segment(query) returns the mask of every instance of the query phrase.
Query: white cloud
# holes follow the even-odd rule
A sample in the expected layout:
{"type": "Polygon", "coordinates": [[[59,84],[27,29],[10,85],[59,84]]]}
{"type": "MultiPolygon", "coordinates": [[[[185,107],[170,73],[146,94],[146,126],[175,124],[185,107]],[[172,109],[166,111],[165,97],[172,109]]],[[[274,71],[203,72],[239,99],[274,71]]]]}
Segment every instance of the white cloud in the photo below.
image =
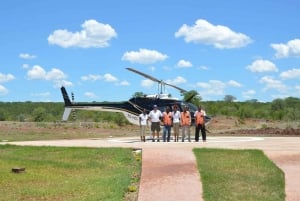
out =
{"type": "Polygon", "coordinates": [[[27,53],[20,53],[19,56],[20,58],[25,59],[32,59],[36,58],[36,55],[32,55],[27,53]]]}
{"type": "Polygon", "coordinates": [[[177,66],[182,68],[191,67],[193,66],[191,62],[189,61],[184,60],[180,60],[177,64],[177,66]]]}
{"type": "Polygon", "coordinates": [[[31,68],[33,69],[28,70],[27,75],[28,79],[32,80],[33,79],[50,80],[61,80],[66,78],[67,77],[60,69],[54,68],[52,69],[48,72],[45,71],[42,67],[38,65],[35,65],[31,68]]]}
{"type": "Polygon", "coordinates": [[[259,60],[254,61],[253,63],[246,67],[246,69],[250,70],[252,72],[260,72],[258,73],[265,72],[278,72],[278,70],[275,64],[270,61],[266,60],[259,59],[259,60]]]}
{"type": "Polygon", "coordinates": [[[9,92],[8,91],[3,85],[0,85],[0,95],[5,95],[9,92]]]}
{"type": "Polygon", "coordinates": [[[200,82],[196,83],[196,87],[197,86],[201,88],[205,90],[201,92],[201,94],[208,95],[224,95],[225,93],[226,84],[220,81],[216,80],[211,80],[207,82],[200,82]]]}
{"type": "Polygon", "coordinates": [[[280,77],[283,79],[300,79],[300,69],[294,69],[296,68],[286,71],[285,71],[281,73],[280,72],[280,77]]]}
{"type": "Polygon", "coordinates": [[[203,70],[207,70],[210,69],[206,66],[199,66],[198,69],[203,70]]]}
{"type": "Polygon", "coordinates": [[[10,81],[15,79],[15,77],[11,74],[4,74],[0,73],[0,83],[2,83],[10,81]]]}
{"type": "Polygon", "coordinates": [[[69,87],[73,86],[73,83],[69,81],[65,80],[55,80],[54,83],[54,87],[56,88],[60,88],[62,86],[69,87]]]}
{"type": "Polygon", "coordinates": [[[103,77],[105,81],[110,82],[114,82],[118,81],[118,79],[112,75],[108,73],[106,75],[105,73],[103,77]]]}
{"type": "Polygon", "coordinates": [[[142,87],[150,88],[153,87],[154,83],[154,82],[148,79],[144,80],[142,80],[141,83],[142,87]]]}
{"type": "Polygon", "coordinates": [[[84,95],[90,98],[97,98],[97,96],[92,92],[85,92],[84,95]]]}
{"type": "Polygon", "coordinates": [[[34,65],[32,68],[27,71],[27,78],[30,80],[42,80],[51,81],[54,83],[54,87],[57,88],[61,87],[62,86],[69,87],[67,86],[72,86],[74,85],[70,82],[65,80],[66,76],[67,77],[60,69],[54,68],[49,71],[50,72],[45,71],[42,67],[38,65],[34,65]]]}
{"type": "Polygon", "coordinates": [[[31,68],[33,69],[30,69],[27,73],[28,80],[29,79],[44,79],[46,78],[46,74],[47,74],[45,70],[40,66],[38,65],[36,65],[31,68]]]}
{"type": "Polygon", "coordinates": [[[99,75],[90,74],[86,76],[82,76],[81,79],[81,80],[86,81],[96,81],[102,79],[102,77],[103,76],[99,75]]]}
{"type": "Polygon", "coordinates": [[[255,90],[249,90],[247,91],[242,92],[242,96],[245,98],[249,99],[250,98],[257,93],[256,92],[255,90]]]}
{"type": "Polygon", "coordinates": [[[169,84],[176,85],[184,83],[188,82],[187,81],[186,79],[180,76],[178,76],[174,79],[166,80],[165,82],[169,84]]]}
{"type": "Polygon", "coordinates": [[[86,21],[81,25],[82,29],[81,31],[73,32],[67,31],[69,30],[63,29],[56,30],[51,34],[50,34],[48,38],[48,42],[51,44],[60,46],[64,48],[74,47],[87,48],[93,47],[94,48],[99,48],[108,47],[109,45],[108,41],[117,36],[117,34],[113,28],[108,24],[103,24],[92,19],[86,21]]]}
{"type": "Polygon", "coordinates": [[[30,67],[29,64],[23,64],[22,67],[24,69],[28,69],[30,67]]]}
{"type": "Polygon", "coordinates": [[[54,68],[52,69],[50,70],[52,71],[47,72],[46,75],[46,80],[61,80],[66,78],[66,76],[60,69],[54,68]]]}
{"type": "Polygon", "coordinates": [[[129,86],[130,84],[128,81],[124,80],[125,81],[121,81],[119,84],[119,85],[124,86],[129,86]]]}
{"type": "Polygon", "coordinates": [[[276,90],[280,92],[285,92],[287,89],[287,87],[279,80],[272,78],[274,77],[269,76],[265,76],[260,79],[260,83],[261,83],[265,84],[265,88],[264,86],[263,91],[268,91],[266,90],[272,89],[276,90]]]}
{"type": "Polygon", "coordinates": [[[242,87],[242,84],[239,83],[233,80],[227,81],[229,82],[224,82],[217,80],[210,80],[207,82],[200,82],[196,83],[196,86],[202,89],[200,92],[199,92],[202,97],[205,96],[220,96],[225,95],[225,92],[226,88],[231,87],[242,87]]]}
{"type": "Polygon", "coordinates": [[[231,81],[228,81],[227,85],[228,83],[228,86],[237,87],[242,87],[242,84],[239,83],[233,80],[229,80],[231,81]]]}
{"type": "Polygon", "coordinates": [[[138,51],[125,52],[122,57],[122,60],[124,60],[128,61],[132,63],[149,64],[155,63],[159,61],[162,61],[168,58],[168,56],[159,52],[155,50],[142,49],[138,49],[140,50],[138,51]]]}
{"type": "Polygon", "coordinates": [[[276,51],[275,56],[275,57],[280,58],[285,58],[294,56],[296,57],[300,57],[300,39],[289,40],[286,44],[281,43],[277,44],[271,44],[271,47],[276,51]]]}
{"type": "Polygon", "coordinates": [[[103,80],[107,82],[117,82],[118,80],[119,79],[114,76],[108,73],[106,74],[102,75],[104,76],[100,75],[91,74],[84,76],[83,77],[82,75],[81,80],[86,81],[92,81],[103,80]]]}
{"type": "Polygon", "coordinates": [[[200,43],[208,45],[212,45],[216,48],[221,49],[227,49],[244,47],[245,46],[252,42],[251,38],[244,34],[235,32],[229,28],[225,26],[219,25],[214,25],[203,19],[198,19],[193,26],[189,26],[185,24],[181,26],[179,30],[175,33],[175,37],[184,37],[184,40],[189,43],[189,42],[200,43]]]}

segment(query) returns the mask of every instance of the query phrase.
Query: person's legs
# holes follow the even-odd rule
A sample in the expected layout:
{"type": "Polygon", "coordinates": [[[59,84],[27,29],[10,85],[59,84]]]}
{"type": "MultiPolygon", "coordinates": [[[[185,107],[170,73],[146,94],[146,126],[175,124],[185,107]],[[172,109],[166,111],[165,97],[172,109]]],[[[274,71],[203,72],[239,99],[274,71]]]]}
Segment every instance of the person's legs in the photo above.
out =
{"type": "Polygon", "coordinates": [[[173,127],[174,131],[174,141],[177,142],[178,142],[179,130],[179,123],[174,123],[173,127]]]}
{"type": "Polygon", "coordinates": [[[168,129],[166,125],[163,127],[163,139],[164,143],[166,140],[166,136],[168,129]]]}
{"type": "Polygon", "coordinates": [[[141,138],[142,136],[141,141],[145,142],[146,129],[146,125],[143,125],[142,128],[142,134],[141,138]]]}
{"type": "Polygon", "coordinates": [[[185,135],[187,127],[186,126],[182,126],[182,141],[183,143],[185,139],[185,135]]]}
{"type": "Polygon", "coordinates": [[[158,122],[156,122],[156,126],[157,136],[157,142],[161,141],[160,140],[159,137],[160,127],[160,123],[158,122]]]}
{"type": "Polygon", "coordinates": [[[198,142],[199,141],[199,137],[200,125],[196,125],[195,130],[195,141],[198,142]]]}
{"type": "Polygon", "coordinates": [[[143,134],[143,126],[140,126],[140,138],[142,142],[143,138],[143,136],[142,138],[143,134]]]}
{"type": "Polygon", "coordinates": [[[167,142],[171,141],[170,140],[171,130],[171,126],[167,126],[167,142]]]}
{"type": "Polygon", "coordinates": [[[201,125],[201,133],[203,142],[207,141],[206,140],[206,132],[205,125],[201,125]]]}
{"type": "Polygon", "coordinates": [[[187,126],[187,129],[188,141],[191,142],[190,127],[191,126],[187,126]]]}
{"type": "Polygon", "coordinates": [[[152,138],[152,142],[156,141],[155,140],[155,122],[152,122],[151,125],[152,138]]]}

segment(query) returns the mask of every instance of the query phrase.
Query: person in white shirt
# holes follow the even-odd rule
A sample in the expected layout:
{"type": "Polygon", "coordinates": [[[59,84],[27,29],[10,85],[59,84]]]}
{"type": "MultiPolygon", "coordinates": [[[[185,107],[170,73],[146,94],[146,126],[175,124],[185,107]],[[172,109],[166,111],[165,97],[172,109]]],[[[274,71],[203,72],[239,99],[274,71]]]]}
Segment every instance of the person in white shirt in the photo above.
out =
{"type": "Polygon", "coordinates": [[[155,139],[155,136],[157,136],[157,142],[161,141],[160,140],[159,137],[160,127],[160,123],[162,115],[161,111],[157,108],[157,105],[154,105],[153,107],[153,111],[152,109],[149,114],[149,118],[151,121],[152,140],[154,143],[155,139]]]}
{"type": "Polygon", "coordinates": [[[143,109],[143,111],[139,116],[140,132],[141,141],[144,142],[146,141],[145,135],[146,133],[146,129],[148,125],[148,121],[149,117],[147,113],[146,114],[146,109],[143,109]]]}
{"type": "Polygon", "coordinates": [[[172,116],[173,122],[174,139],[175,142],[178,142],[179,135],[180,119],[180,111],[178,111],[178,106],[176,105],[174,105],[173,108],[172,116]]]}

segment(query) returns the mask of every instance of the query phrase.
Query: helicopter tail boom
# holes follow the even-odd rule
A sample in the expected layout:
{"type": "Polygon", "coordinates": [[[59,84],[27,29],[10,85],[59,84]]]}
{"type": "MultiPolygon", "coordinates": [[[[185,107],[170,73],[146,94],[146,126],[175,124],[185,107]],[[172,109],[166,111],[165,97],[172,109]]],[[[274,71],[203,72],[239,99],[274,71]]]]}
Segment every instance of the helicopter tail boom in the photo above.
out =
{"type": "Polygon", "coordinates": [[[66,87],[61,87],[61,90],[65,105],[65,107],[72,106],[72,103],[65,88],[66,87]]]}
{"type": "Polygon", "coordinates": [[[139,125],[139,120],[138,116],[139,114],[142,110],[139,108],[133,103],[129,101],[119,102],[101,102],[85,103],[81,102],[77,103],[71,102],[71,101],[65,88],[66,87],[61,87],[61,92],[65,103],[63,117],[62,116],[62,121],[67,121],[73,109],[74,110],[90,110],[99,111],[114,112],[118,112],[123,114],[130,123],[134,124],[139,125]]]}

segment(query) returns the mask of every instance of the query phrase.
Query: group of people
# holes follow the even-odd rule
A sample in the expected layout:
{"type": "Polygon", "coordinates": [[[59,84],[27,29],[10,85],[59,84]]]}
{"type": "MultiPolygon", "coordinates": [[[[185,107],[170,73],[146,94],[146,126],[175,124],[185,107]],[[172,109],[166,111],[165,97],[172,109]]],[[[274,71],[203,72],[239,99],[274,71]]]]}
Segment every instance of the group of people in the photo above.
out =
{"type": "MultiPolygon", "coordinates": [[[[152,109],[148,115],[145,108],[139,116],[140,131],[141,141],[146,142],[146,132],[148,125],[148,121],[150,121],[151,125],[152,141],[155,142],[155,137],[158,143],[160,140],[159,134],[161,129],[160,125],[163,124],[163,131],[162,140],[165,142],[170,142],[171,132],[171,128],[173,128],[174,137],[174,141],[177,142],[179,141],[179,128],[182,127],[182,134],[181,141],[184,142],[186,137],[190,143],[191,141],[191,135],[190,130],[192,117],[190,112],[188,106],[184,106],[183,110],[184,111],[180,112],[178,106],[174,104],[172,112],[169,106],[166,107],[164,112],[162,112],[158,109],[157,105],[153,105],[153,111],[152,109]]],[[[199,140],[199,135],[201,131],[202,141],[205,142],[206,140],[205,117],[206,115],[205,111],[198,105],[198,110],[194,113],[195,123],[195,141],[198,142],[199,140]]]]}

